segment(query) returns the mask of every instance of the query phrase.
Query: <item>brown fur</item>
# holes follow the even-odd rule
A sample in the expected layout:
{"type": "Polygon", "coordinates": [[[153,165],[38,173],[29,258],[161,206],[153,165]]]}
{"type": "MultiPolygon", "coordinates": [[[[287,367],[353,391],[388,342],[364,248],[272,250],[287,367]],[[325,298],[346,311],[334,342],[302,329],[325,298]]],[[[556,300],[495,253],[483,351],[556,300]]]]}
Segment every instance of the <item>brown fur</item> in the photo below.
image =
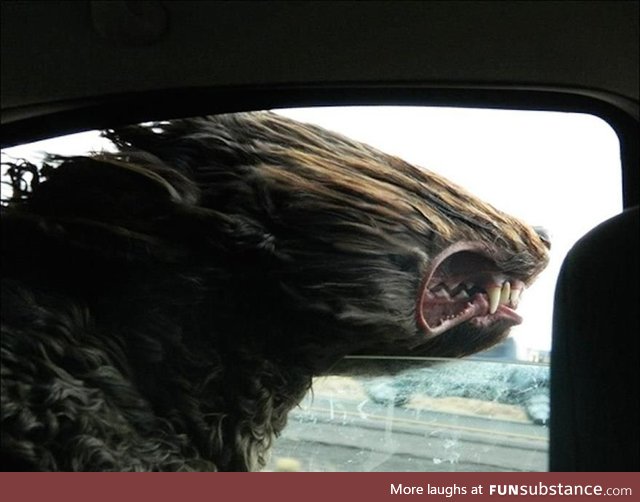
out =
{"type": "Polygon", "coordinates": [[[250,113],[195,119],[111,131],[109,135],[121,149],[119,154],[54,160],[58,167],[37,172],[31,192],[18,182],[32,166],[13,164],[15,197],[3,211],[2,459],[7,470],[245,470],[263,467],[270,444],[285,425],[287,413],[304,396],[314,375],[326,373],[346,355],[462,356],[503,340],[509,326],[500,321],[483,328],[465,322],[438,336],[427,336],[416,322],[418,300],[431,259],[452,244],[471,240],[488,251],[499,270],[529,285],[546,263],[546,244],[532,228],[485,203],[440,176],[333,133],[267,113],[250,113]]]}

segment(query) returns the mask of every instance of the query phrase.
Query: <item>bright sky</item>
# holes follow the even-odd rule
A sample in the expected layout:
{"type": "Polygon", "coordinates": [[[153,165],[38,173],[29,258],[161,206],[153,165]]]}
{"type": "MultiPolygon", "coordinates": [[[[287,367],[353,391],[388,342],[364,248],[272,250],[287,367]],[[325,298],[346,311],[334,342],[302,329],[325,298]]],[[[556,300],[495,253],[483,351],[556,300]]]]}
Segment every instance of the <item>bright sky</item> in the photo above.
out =
{"type": "MultiPolygon", "coordinates": [[[[553,242],[550,265],[540,278],[525,294],[518,310],[524,316],[524,323],[512,331],[518,343],[519,356],[524,357],[527,349],[550,350],[553,293],[562,260],[575,241],[597,224],[620,212],[622,207],[620,149],[617,135],[606,122],[594,116],[571,113],[418,107],[328,107],[308,109],[278,110],[281,114],[339,132],[420,166],[440,173],[497,207],[534,225],[542,225],[550,231],[553,242]]],[[[34,159],[43,151],[69,155],[110,148],[97,132],[88,132],[3,150],[3,156],[34,159]]]]}

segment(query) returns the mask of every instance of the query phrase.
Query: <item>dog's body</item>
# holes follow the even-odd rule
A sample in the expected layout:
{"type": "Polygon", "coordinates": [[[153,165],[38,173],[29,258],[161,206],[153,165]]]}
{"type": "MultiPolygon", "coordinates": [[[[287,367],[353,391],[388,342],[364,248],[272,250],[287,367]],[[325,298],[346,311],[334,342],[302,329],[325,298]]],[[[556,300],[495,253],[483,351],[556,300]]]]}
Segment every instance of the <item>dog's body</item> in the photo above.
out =
{"type": "Polygon", "coordinates": [[[2,354],[2,460],[4,470],[248,470],[262,467],[272,439],[285,427],[287,413],[307,391],[313,376],[329,372],[334,364],[349,354],[460,356],[485,348],[503,339],[509,327],[520,321],[514,311],[520,292],[546,264],[546,243],[529,227],[487,205],[442,178],[346,138],[267,113],[249,113],[126,128],[108,133],[122,152],[115,155],[63,159],[58,168],[36,174],[32,193],[21,192],[20,178],[27,165],[13,165],[15,198],[3,211],[2,354]]]}

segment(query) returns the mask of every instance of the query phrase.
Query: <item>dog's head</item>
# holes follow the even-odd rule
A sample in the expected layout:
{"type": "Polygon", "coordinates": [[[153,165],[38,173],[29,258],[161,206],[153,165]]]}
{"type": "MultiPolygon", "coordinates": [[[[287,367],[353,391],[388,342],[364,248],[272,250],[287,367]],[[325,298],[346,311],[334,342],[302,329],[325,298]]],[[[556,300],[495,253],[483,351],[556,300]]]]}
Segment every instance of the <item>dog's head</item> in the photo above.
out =
{"type": "Polygon", "coordinates": [[[201,296],[202,310],[213,332],[226,331],[234,338],[226,343],[244,344],[276,358],[296,361],[321,373],[343,355],[460,356],[481,350],[503,339],[512,325],[522,322],[516,311],[520,295],[546,265],[548,242],[530,226],[496,209],[438,175],[331,132],[268,113],[244,113],[123,128],[107,133],[122,151],[114,156],[68,159],[35,191],[29,202],[34,210],[74,225],[110,233],[109,253],[124,249],[129,261],[143,255],[164,263],[183,263],[210,294],[201,296]],[[60,196],[55,189],[73,191],[60,196]]]}

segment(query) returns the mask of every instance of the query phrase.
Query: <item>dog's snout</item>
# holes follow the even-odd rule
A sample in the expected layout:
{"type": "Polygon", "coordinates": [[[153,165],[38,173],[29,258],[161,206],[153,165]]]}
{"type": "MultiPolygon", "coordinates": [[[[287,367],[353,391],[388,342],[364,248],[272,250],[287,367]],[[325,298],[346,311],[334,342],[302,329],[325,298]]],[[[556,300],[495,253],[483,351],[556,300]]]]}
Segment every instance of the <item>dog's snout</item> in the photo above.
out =
{"type": "Polygon", "coordinates": [[[534,226],[533,228],[544,243],[547,248],[547,249],[551,249],[551,240],[549,231],[545,228],[541,226],[534,226]]]}

